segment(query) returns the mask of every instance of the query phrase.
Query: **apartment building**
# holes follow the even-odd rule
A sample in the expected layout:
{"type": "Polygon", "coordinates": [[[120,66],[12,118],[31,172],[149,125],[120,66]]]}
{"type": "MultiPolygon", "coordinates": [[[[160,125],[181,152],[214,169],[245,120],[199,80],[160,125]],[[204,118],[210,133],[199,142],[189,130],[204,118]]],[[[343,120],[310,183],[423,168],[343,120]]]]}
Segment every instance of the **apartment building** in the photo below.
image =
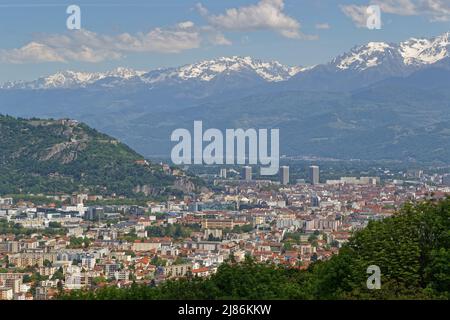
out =
{"type": "Polygon", "coordinates": [[[192,274],[192,264],[181,264],[179,265],[172,265],[164,267],[164,271],[163,272],[165,277],[170,279],[184,277],[190,274],[192,274]]]}
{"type": "Polygon", "coordinates": [[[207,229],[233,229],[235,225],[233,220],[229,219],[206,219],[202,221],[202,228],[207,229]]]}

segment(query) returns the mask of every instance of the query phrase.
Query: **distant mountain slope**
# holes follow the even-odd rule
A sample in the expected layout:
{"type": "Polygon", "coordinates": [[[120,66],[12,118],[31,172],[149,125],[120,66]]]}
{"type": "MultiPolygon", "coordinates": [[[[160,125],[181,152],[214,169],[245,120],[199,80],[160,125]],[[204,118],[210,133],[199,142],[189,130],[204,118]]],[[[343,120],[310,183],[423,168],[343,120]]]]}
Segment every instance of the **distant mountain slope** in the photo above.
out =
{"type": "Polygon", "coordinates": [[[247,57],[227,57],[204,61],[180,67],[142,72],[121,68],[108,73],[84,73],[68,72],[42,78],[34,82],[9,84],[0,89],[0,113],[23,117],[66,118],[77,119],[103,132],[119,138],[146,156],[169,156],[171,145],[169,137],[174,129],[191,126],[194,120],[203,120],[205,124],[222,128],[255,127],[280,127],[282,137],[282,152],[291,155],[313,155],[340,158],[405,159],[450,161],[446,152],[449,148],[448,138],[449,112],[450,32],[430,39],[414,38],[398,43],[373,42],[356,47],[325,64],[308,68],[284,66],[275,61],[267,62],[247,57]]]}
{"type": "Polygon", "coordinates": [[[192,130],[193,121],[202,119],[204,128],[218,128],[223,130],[227,128],[280,128],[280,153],[292,156],[299,155],[317,156],[346,159],[439,161],[448,163],[450,158],[450,83],[446,89],[437,91],[412,89],[401,91],[391,88],[373,88],[351,94],[347,93],[303,92],[295,91],[254,96],[223,102],[205,104],[175,112],[149,113],[131,121],[117,133],[144,153],[148,152],[148,145],[157,146],[151,151],[169,155],[171,144],[169,138],[172,131],[177,128],[187,128],[192,130]],[[140,138],[145,132],[149,133],[145,140],[140,138]]]}
{"type": "Polygon", "coordinates": [[[92,73],[68,71],[58,73],[29,82],[12,82],[0,86],[0,113],[26,117],[31,116],[60,118],[65,117],[74,118],[84,121],[101,117],[109,113],[119,111],[125,113],[125,118],[143,112],[183,108],[211,100],[226,100],[229,96],[242,97],[255,92],[267,92],[263,87],[286,80],[303,69],[299,67],[287,67],[275,61],[266,62],[248,57],[235,57],[214,59],[176,68],[162,69],[144,72],[121,68],[105,73],[92,73]]]}
{"type": "Polygon", "coordinates": [[[396,87],[400,90],[401,87],[404,91],[408,88],[415,88],[419,90],[440,89],[447,90],[449,86],[450,80],[450,69],[437,68],[437,66],[419,70],[406,77],[395,77],[389,78],[373,84],[370,87],[361,89],[360,91],[364,91],[370,89],[376,88],[379,90],[384,87],[384,88],[391,87],[396,87]]]}
{"type": "Polygon", "coordinates": [[[139,71],[126,68],[118,68],[109,72],[97,72],[91,73],[87,72],[65,71],[60,72],[28,82],[22,81],[5,83],[0,88],[5,89],[31,89],[35,90],[50,89],[59,89],[97,87],[108,87],[126,85],[140,83],[150,88],[160,85],[174,84],[194,80],[206,83],[220,76],[230,76],[237,73],[245,73],[252,76],[252,78],[272,82],[285,81],[305,68],[298,67],[291,67],[283,65],[276,61],[267,62],[249,57],[244,57],[234,56],[232,57],[223,57],[204,61],[175,68],[169,68],[153,70],[149,72],[139,71]]]}
{"type": "Polygon", "coordinates": [[[412,38],[407,41],[397,44],[381,42],[371,42],[361,46],[357,46],[345,53],[335,58],[327,64],[320,65],[295,75],[285,85],[291,89],[334,91],[350,91],[367,86],[379,81],[392,77],[405,77],[419,70],[434,66],[438,66],[442,68],[450,68],[450,32],[430,39],[420,39],[412,38]]]}
{"type": "Polygon", "coordinates": [[[56,73],[46,77],[42,77],[34,81],[24,82],[26,81],[8,82],[2,85],[0,88],[7,89],[31,89],[35,90],[44,89],[62,89],[86,87],[102,80],[109,79],[110,82],[118,79],[122,80],[126,80],[143,75],[145,71],[137,71],[130,69],[120,67],[109,72],[99,72],[95,73],[83,72],[78,72],[69,70],[56,73]]]}
{"type": "Polygon", "coordinates": [[[146,185],[150,188],[154,188],[155,194],[162,193],[168,187],[174,183],[174,177],[165,174],[160,166],[151,164],[145,165],[141,156],[122,143],[83,124],[70,120],[45,120],[33,119],[29,120],[0,116],[0,194],[20,193],[31,192],[35,193],[46,192],[71,192],[87,190],[102,194],[132,195],[134,187],[146,185]]]}
{"type": "Polygon", "coordinates": [[[169,79],[176,81],[183,81],[193,79],[197,79],[203,81],[210,81],[219,75],[228,74],[235,72],[249,72],[257,75],[268,82],[275,82],[287,80],[292,76],[301,71],[302,67],[291,67],[285,66],[276,61],[265,62],[260,60],[249,57],[242,57],[234,56],[232,57],[222,57],[217,59],[209,60],[177,68],[166,69],[150,72],[142,76],[145,83],[154,83],[169,79]]]}
{"type": "MultiPolygon", "coordinates": [[[[147,72],[123,68],[118,68],[109,72],[101,72],[93,73],[85,72],[65,71],[27,82],[8,82],[0,86],[2,90],[15,89],[38,90],[61,89],[76,89],[83,88],[97,90],[102,89],[126,87],[143,88],[147,90],[156,90],[160,88],[170,87],[176,94],[178,89],[184,92],[182,86],[187,86],[191,89],[197,86],[211,94],[215,80],[229,78],[226,82],[220,82],[226,90],[225,84],[236,82],[249,88],[266,83],[285,83],[290,89],[313,90],[352,90],[394,76],[406,76],[420,69],[439,64],[440,67],[450,67],[448,59],[450,55],[450,31],[439,36],[430,39],[422,38],[413,38],[400,43],[373,42],[355,47],[349,51],[333,59],[328,63],[312,67],[286,66],[276,61],[263,61],[249,57],[232,56],[203,61],[175,68],[166,68],[154,70],[147,72]],[[341,81],[346,79],[347,83],[341,81]]],[[[239,87],[233,85],[231,89],[239,87]]]]}

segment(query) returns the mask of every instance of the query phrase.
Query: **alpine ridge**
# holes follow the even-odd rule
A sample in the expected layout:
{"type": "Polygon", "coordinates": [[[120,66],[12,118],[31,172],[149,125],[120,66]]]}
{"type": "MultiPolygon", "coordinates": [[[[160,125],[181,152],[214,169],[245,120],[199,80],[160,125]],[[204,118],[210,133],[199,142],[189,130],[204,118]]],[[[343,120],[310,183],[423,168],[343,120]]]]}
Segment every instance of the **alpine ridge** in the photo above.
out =
{"type": "MultiPolygon", "coordinates": [[[[325,72],[348,74],[352,73],[361,74],[367,72],[371,73],[375,71],[379,75],[373,79],[377,81],[395,75],[402,75],[406,76],[419,69],[445,61],[450,57],[450,31],[433,38],[412,38],[401,43],[372,42],[352,48],[349,52],[343,54],[333,59],[328,63],[310,67],[292,66],[286,66],[277,61],[264,61],[250,57],[233,56],[201,61],[196,63],[172,68],[163,68],[147,71],[139,71],[124,67],[120,67],[108,72],[90,72],[63,71],[32,81],[7,82],[0,86],[0,89],[60,89],[83,88],[91,86],[109,87],[133,85],[137,84],[147,86],[151,88],[168,84],[172,85],[193,81],[207,83],[219,77],[231,77],[242,74],[270,83],[291,81],[295,83],[298,78],[310,78],[325,72]]],[[[305,89],[311,89],[309,82],[305,89]]]]}
{"type": "Polygon", "coordinates": [[[275,61],[268,62],[248,57],[224,57],[173,68],[142,71],[121,68],[105,73],[63,72],[30,82],[11,83],[0,89],[0,113],[18,117],[61,118],[76,119],[119,139],[145,156],[165,157],[170,155],[170,132],[196,120],[203,120],[206,126],[220,129],[233,128],[280,128],[282,142],[279,151],[288,156],[302,155],[344,159],[376,159],[449,162],[450,156],[449,114],[450,70],[450,32],[428,39],[417,37],[398,43],[372,42],[356,47],[325,64],[308,67],[289,67],[275,61]]]}
{"type": "Polygon", "coordinates": [[[247,73],[255,76],[268,82],[277,82],[286,80],[305,69],[297,66],[291,67],[283,65],[277,61],[273,61],[267,62],[249,57],[244,57],[235,56],[231,57],[223,57],[216,59],[203,61],[196,63],[175,68],[156,69],[148,72],[142,71],[138,71],[128,68],[120,67],[114,70],[107,72],[102,72],[88,73],[90,72],[63,71],[28,82],[21,81],[17,82],[8,82],[2,85],[0,88],[5,89],[39,89],[78,88],[96,84],[107,87],[112,83],[119,84],[126,84],[127,80],[132,81],[137,81],[149,85],[161,84],[166,82],[177,83],[192,80],[196,80],[204,82],[208,82],[220,75],[230,75],[238,73],[247,73]]]}
{"type": "Polygon", "coordinates": [[[448,32],[440,36],[430,39],[422,39],[412,38],[399,44],[395,44],[383,42],[371,42],[365,45],[355,47],[348,53],[334,59],[331,64],[342,70],[346,70],[350,69],[363,71],[369,68],[379,66],[385,63],[395,64],[399,67],[408,68],[425,66],[436,63],[448,57],[450,50],[450,34],[448,32]]]}

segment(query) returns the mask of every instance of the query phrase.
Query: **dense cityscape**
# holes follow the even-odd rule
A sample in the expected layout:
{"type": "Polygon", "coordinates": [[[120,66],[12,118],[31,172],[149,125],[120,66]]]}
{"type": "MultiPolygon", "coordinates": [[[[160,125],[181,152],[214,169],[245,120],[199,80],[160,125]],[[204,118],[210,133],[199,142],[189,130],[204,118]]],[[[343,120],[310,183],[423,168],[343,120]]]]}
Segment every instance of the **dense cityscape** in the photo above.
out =
{"type": "MultiPolygon", "coordinates": [[[[182,198],[134,204],[124,197],[108,197],[92,194],[55,194],[0,197],[0,300],[51,300],[63,292],[82,289],[91,290],[107,286],[126,287],[134,283],[156,286],[163,282],[174,279],[211,276],[222,263],[230,260],[239,262],[250,256],[257,262],[270,262],[305,271],[312,262],[328,259],[337,253],[355,231],[363,229],[372,220],[381,220],[390,216],[406,202],[415,202],[431,198],[442,198],[450,193],[450,180],[448,175],[428,174],[419,169],[401,172],[405,179],[382,180],[378,177],[342,177],[336,180],[324,180],[320,178],[320,168],[314,165],[304,169],[310,178],[290,181],[289,166],[281,166],[278,181],[254,179],[251,166],[242,167],[240,172],[234,169],[220,168],[216,175],[211,175],[214,192],[205,187],[198,195],[193,193],[182,198]]],[[[179,176],[181,171],[162,164],[167,173],[179,176]]]]}

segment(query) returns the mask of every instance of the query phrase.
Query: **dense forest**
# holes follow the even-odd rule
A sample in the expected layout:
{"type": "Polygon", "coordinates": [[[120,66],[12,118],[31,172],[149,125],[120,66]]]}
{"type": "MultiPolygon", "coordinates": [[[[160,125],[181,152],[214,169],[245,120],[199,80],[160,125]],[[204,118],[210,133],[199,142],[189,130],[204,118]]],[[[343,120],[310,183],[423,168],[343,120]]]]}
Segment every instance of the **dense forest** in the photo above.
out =
{"type": "Polygon", "coordinates": [[[185,299],[191,300],[204,299],[212,300],[235,299],[418,299],[450,299],[450,198],[440,201],[430,201],[414,204],[407,204],[394,216],[381,221],[373,221],[363,230],[356,232],[340,252],[329,260],[315,262],[306,270],[302,270],[257,263],[248,257],[243,263],[236,263],[232,259],[220,266],[217,273],[207,279],[193,278],[165,282],[158,286],[146,286],[134,284],[127,288],[108,287],[89,291],[73,291],[59,296],[60,299],[86,299],[90,300],[117,299],[185,299]],[[381,272],[381,288],[373,290],[367,289],[367,268],[372,265],[380,266],[381,272]]]}
{"type": "Polygon", "coordinates": [[[75,121],[66,120],[17,119],[12,117],[0,115],[0,194],[47,193],[68,193],[80,191],[88,191],[99,194],[114,194],[129,196],[134,194],[133,189],[137,186],[149,186],[155,190],[155,195],[159,195],[168,189],[174,182],[174,177],[163,172],[162,166],[145,163],[143,157],[118,141],[83,124],[75,121]]]}

